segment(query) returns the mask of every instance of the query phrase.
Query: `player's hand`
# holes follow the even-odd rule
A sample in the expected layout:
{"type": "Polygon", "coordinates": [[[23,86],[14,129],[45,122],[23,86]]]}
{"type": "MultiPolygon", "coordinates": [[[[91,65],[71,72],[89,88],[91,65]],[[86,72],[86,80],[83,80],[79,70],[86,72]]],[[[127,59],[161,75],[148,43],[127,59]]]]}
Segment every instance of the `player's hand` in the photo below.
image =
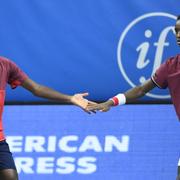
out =
{"type": "Polygon", "coordinates": [[[97,103],[90,101],[88,101],[88,100],[83,97],[85,97],[89,95],[89,93],[78,93],[80,94],[76,94],[72,96],[71,101],[74,105],[76,105],[80,107],[86,112],[90,114],[91,112],[95,113],[96,112],[92,110],[88,110],[87,107],[89,105],[94,105],[97,103]]]}
{"type": "Polygon", "coordinates": [[[109,111],[111,107],[113,104],[114,103],[110,100],[107,101],[103,103],[97,104],[88,104],[87,109],[89,111],[98,111],[105,112],[109,111]]]}

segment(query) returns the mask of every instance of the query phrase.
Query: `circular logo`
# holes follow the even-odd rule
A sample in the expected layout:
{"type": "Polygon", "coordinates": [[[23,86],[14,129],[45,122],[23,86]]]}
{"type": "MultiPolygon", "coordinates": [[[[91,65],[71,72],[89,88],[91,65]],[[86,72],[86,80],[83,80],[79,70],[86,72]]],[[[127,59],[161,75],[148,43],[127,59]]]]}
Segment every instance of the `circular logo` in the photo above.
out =
{"type": "MultiPolygon", "coordinates": [[[[151,13],[145,14],[133,20],[124,30],[120,37],[117,50],[118,64],[121,72],[123,76],[130,86],[133,87],[143,83],[153,75],[158,67],[167,59],[165,58],[172,56],[172,52],[176,51],[177,47],[174,34],[174,29],[175,21],[177,17],[171,14],[166,13],[162,12],[155,12],[151,13]]],[[[161,91],[156,88],[150,93],[147,93],[146,95],[153,98],[165,99],[170,97],[168,91],[161,91]]]]}

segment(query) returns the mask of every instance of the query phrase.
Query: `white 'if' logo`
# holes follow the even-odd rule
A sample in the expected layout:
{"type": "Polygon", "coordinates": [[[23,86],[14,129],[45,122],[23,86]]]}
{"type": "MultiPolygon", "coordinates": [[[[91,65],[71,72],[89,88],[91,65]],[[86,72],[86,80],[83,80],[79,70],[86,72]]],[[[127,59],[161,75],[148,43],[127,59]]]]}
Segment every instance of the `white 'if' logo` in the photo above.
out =
{"type": "MultiPolygon", "coordinates": [[[[175,24],[176,16],[166,13],[161,12],[157,12],[155,13],[151,13],[145,14],[139,17],[134,20],[126,27],[121,36],[119,41],[117,54],[118,58],[118,64],[121,72],[126,81],[132,86],[130,87],[134,87],[139,84],[144,82],[153,75],[162,62],[163,58],[163,54],[165,53],[167,47],[169,47],[169,42],[167,41],[167,37],[170,33],[174,34],[174,26],[171,26],[175,24]],[[122,48],[124,42],[128,37],[128,33],[139,24],[143,22],[142,21],[145,23],[143,24],[145,28],[141,34],[141,37],[143,32],[143,41],[138,41],[139,39],[138,34],[135,34],[133,38],[128,40],[130,44],[128,47],[127,52],[130,51],[130,54],[126,54],[126,56],[123,56],[122,50],[124,47],[122,48]],[[145,70],[149,71],[147,78],[143,73],[139,75],[138,76],[137,74],[138,78],[135,83],[132,78],[127,75],[127,71],[125,67],[128,63],[134,63],[132,66],[138,71],[142,70],[147,71],[145,70]],[[159,32],[154,32],[151,28],[156,21],[156,26],[161,26],[161,22],[160,18],[167,18],[167,21],[170,20],[174,22],[174,24],[168,25],[159,30],[159,32]],[[152,26],[151,24],[147,22],[147,20],[151,20],[152,22],[152,26]],[[153,36],[157,36],[156,37],[152,43],[153,36]],[[151,19],[154,18],[154,21],[151,19]],[[132,61],[132,57],[134,58],[132,61]]],[[[164,95],[152,94],[153,93],[148,93],[146,94],[150,97],[157,98],[169,98],[168,94],[164,95]]]]}

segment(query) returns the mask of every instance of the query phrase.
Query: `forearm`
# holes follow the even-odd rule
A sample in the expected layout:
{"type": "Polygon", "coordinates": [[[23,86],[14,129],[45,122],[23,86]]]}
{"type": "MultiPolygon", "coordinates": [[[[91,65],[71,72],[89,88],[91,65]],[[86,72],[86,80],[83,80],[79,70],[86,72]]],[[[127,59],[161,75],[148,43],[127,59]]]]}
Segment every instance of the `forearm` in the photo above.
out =
{"type": "MultiPolygon", "coordinates": [[[[125,96],[124,100],[125,99],[124,103],[127,103],[135,101],[136,99],[145,95],[145,93],[141,87],[140,86],[133,88],[125,92],[123,96],[125,96]]],[[[117,103],[114,102],[117,101],[113,98],[110,99],[104,103],[109,107],[113,106],[117,103]]]]}
{"type": "Polygon", "coordinates": [[[138,87],[135,87],[125,92],[124,94],[126,98],[126,101],[127,103],[132,102],[139,98],[144,96],[146,93],[145,89],[144,89],[140,86],[136,86],[138,87]]]}
{"type": "MultiPolygon", "coordinates": [[[[22,83],[22,87],[26,89],[36,96],[44,98],[51,100],[53,100],[62,103],[70,103],[72,104],[80,107],[86,111],[86,109],[88,102],[89,101],[84,98],[86,96],[88,96],[88,93],[83,93],[75,94],[72,96],[61,93],[52,89],[48,87],[46,87],[35,82],[29,78],[28,78],[22,83]]],[[[88,110],[87,112],[89,112],[88,110]]]]}
{"type": "Polygon", "coordinates": [[[90,111],[99,110],[103,112],[105,112],[109,110],[112,106],[122,105],[133,101],[143,96],[152,89],[156,86],[152,81],[153,80],[149,79],[143,84],[139,86],[137,86],[131,89],[124,93],[120,93],[113,97],[103,103],[88,106],[88,110],[90,111]]]}
{"type": "MultiPolygon", "coordinates": [[[[148,92],[154,88],[155,86],[155,85],[150,78],[149,80],[148,80],[143,84],[135,87],[127,91],[123,94],[120,96],[125,98],[123,99],[125,100],[121,101],[122,98],[119,99],[120,104],[122,101],[122,104],[127,103],[133,102],[134,101],[143,96],[148,92]]],[[[115,103],[111,100],[110,100],[106,103],[110,106],[113,106],[114,104],[115,103]]]]}
{"type": "Polygon", "coordinates": [[[137,86],[131,89],[124,93],[124,94],[126,98],[126,102],[128,103],[133,101],[143,96],[148,92],[154,88],[155,86],[156,88],[156,86],[151,79],[148,79],[144,84],[137,86]]]}
{"type": "Polygon", "coordinates": [[[33,93],[34,95],[40,97],[45,98],[50,100],[54,100],[58,102],[67,103],[72,103],[71,100],[72,96],[66,95],[58,92],[54,90],[44,86],[40,85],[33,91],[33,93]]]}

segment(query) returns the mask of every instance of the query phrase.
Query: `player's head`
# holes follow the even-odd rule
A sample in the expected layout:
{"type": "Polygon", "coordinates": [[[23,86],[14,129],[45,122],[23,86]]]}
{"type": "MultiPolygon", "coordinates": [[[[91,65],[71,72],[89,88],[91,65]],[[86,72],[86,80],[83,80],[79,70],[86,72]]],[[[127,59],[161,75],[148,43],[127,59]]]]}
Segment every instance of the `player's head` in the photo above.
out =
{"type": "Polygon", "coordinates": [[[177,42],[177,43],[180,47],[180,15],[178,15],[177,18],[175,26],[175,30],[177,42]]]}

